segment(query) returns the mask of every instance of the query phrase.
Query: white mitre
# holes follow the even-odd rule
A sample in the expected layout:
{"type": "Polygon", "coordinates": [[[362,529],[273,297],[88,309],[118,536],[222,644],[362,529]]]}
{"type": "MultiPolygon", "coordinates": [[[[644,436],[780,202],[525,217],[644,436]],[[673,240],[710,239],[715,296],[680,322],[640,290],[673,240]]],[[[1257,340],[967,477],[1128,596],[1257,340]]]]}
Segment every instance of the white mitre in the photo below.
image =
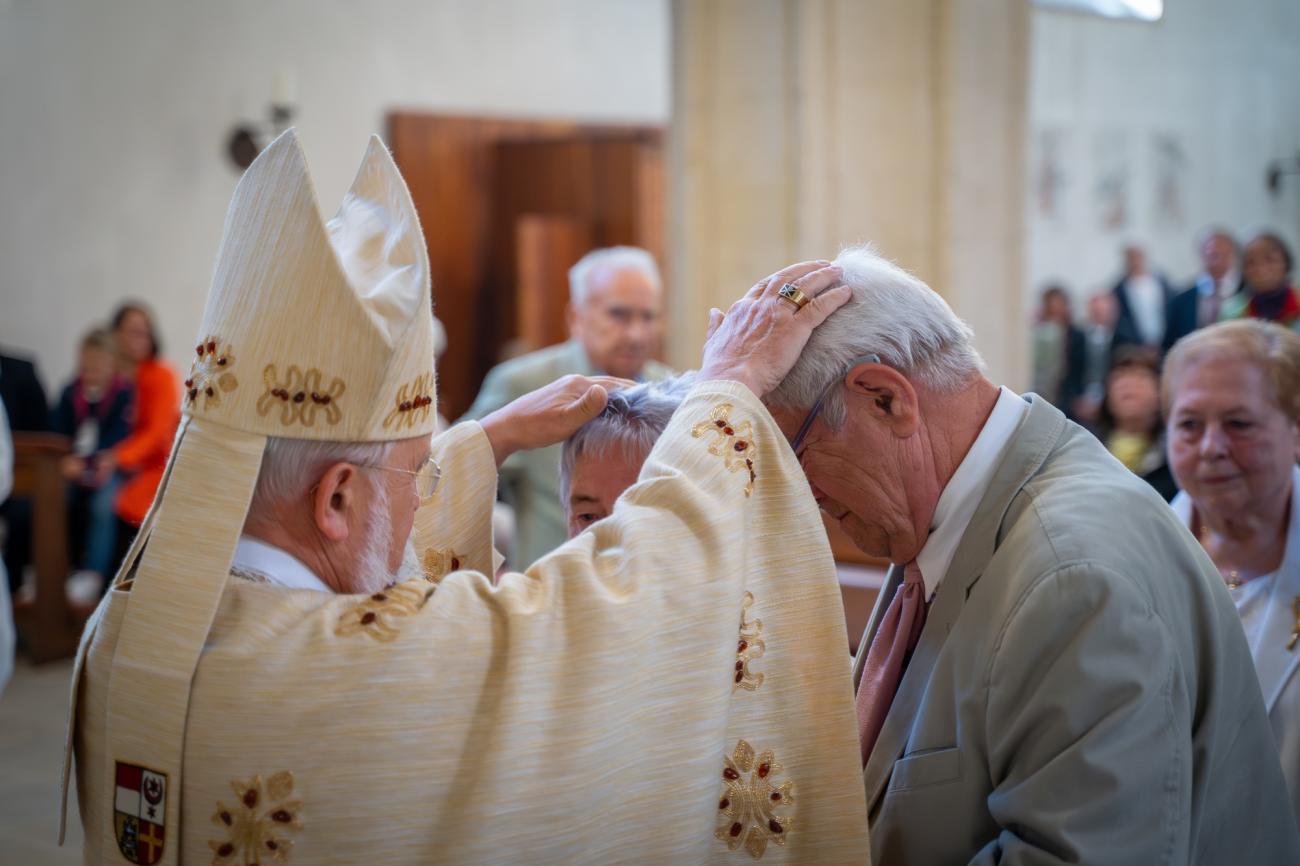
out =
{"type": "Polygon", "coordinates": [[[74,674],[74,739],[86,863],[383,863],[771,863],[866,864],[867,822],[843,613],[833,560],[806,480],[775,422],[754,395],[736,382],[701,382],[692,389],[611,516],[520,573],[492,582],[491,518],[498,480],[492,448],[478,423],[458,424],[430,444],[444,471],[438,494],[416,514],[413,537],[427,575],[366,596],[290,589],[231,578],[228,572],[269,435],[370,442],[428,434],[435,424],[432,320],[425,252],[413,206],[389,156],[376,140],[336,218],[322,222],[296,139],[287,133],[257,159],[236,190],[186,393],[185,419],[160,494],[121,576],[87,625],[74,674]]]}

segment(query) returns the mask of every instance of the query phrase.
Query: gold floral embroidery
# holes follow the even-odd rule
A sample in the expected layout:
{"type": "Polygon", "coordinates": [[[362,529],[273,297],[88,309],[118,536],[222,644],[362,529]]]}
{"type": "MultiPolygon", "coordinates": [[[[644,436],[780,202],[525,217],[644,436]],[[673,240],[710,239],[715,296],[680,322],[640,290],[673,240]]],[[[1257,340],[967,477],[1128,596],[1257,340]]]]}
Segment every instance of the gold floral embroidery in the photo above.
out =
{"type": "Polygon", "coordinates": [[[436,589],[422,582],[408,581],[400,584],[395,584],[371,595],[353,605],[342,617],[336,627],[335,634],[344,637],[364,632],[379,642],[391,642],[398,637],[399,631],[395,619],[407,617],[417,613],[436,589]]]}
{"type": "Polygon", "coordinates": [[[239,381],[232,371],[235,361],[233,350],[227,342],[223,348],[215,334],[196,347],[196,359],[192,365],[189,378],[185,380],[186,403],[194,405],[202,398],[202,408],[206,410],[221,405],[221,393],[236,390],[239,381]]]}
{"type": "Polygon", "coordinates": [[[226,839],[208,841],[214,853],[212,866],[246,866],[273,861],[286,862],[294,841],[284,837],[283,832],[302,829],[300,813],[302,801],[289,799],[293,792],[294,780],[291,771],[281,771],[268,778],[263,791],[263,780],[259,774],[247,782],[232,781],[231,785],[236,797],[235,805],[229,808],[219,800],[211,821],[225,832],[226,839]]]}
{"type": "Polygon", "coordinates": [[[748,421],[733,425],[729,417],[734,404],[724,403],[713,408],[708,419],[697,424],[692,430],[692,436],[698,438],[707,434],[713,434],[714,438],[708,449],[710,453],[724,457],[724,466],[733,472],[743,469],[747,471],[749,479],[744,491],[747,498],[751,494],[757,477],[755,468],[757,453],[754,445],[752,424],[748,421]]]}
{"type": "Polygon", "coordinates": [[[417,425],[417,414],[421,422],[427,419],[433,402],[434,375],[430,372],[419,376],[410,383],[401,385],[394,399],[394,407],[385,418],[383,425],[385,429],[394,425],[395,431],[417,425]]]}
{"type": "Polygon", "coordinates": [[[449,574],[462,568],[464,560],[451,548],[440,550],[431,547],[424,554],[421,561],[422,569],[426,580],[436,583],[449,574]]]}
{"type": "Polygon", "coordinates": [[[323,376],[319,370],[314,368],[304,371],[295,365],[289,365],[284,377],[280,377],[275,364],[268,364],[263,373],[263,381],[266,389],[258,400],[257,409],[261,416],[266,416],[275,406],[280,405],[280,422],[287,426],[295,422],[307,427],[313,426],[318,412],[323,413],[326,422],[335,426],[341,419],[343,413],[337,402],[346,390],[345,382],[335,376],[327,389],[322,387],[323,376]]]}
{"type": "Polygon", "coordinates": [[[741,613],[735,667],[733,691],[742,688],[749,691],[756,691],[763,684],[764,676],[763,672],[751,672],[749,668],[750,662],[763,656],[765,651],[765,644],[761,637],[763,625],[762,620],[757,618],[747,622],[746,616],[755,601],[753,594],[746,591],[741,613]]]}
{"type": "Polygon", "coordinates": [[[723,773],[724,791],[719,803],[719,820],[715,836],[734,851],[743,844],[754,860],[762,857],[770,841],[783,847],[793,823],[794,783],[786,780],[778,787],[773,785],[772,778],[782,773],[782,766],[775,761],[773,752],[768,750],[756,755],[754,749],[742,738],[737,744],[732,756],[725,757],[723,773]]]}

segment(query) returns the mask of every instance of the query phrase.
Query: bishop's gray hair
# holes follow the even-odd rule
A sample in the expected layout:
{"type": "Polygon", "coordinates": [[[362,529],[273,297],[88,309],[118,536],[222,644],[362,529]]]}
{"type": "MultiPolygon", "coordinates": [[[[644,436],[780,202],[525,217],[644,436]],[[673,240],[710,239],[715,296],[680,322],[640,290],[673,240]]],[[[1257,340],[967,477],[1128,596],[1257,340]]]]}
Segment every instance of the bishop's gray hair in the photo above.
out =
{"type": "Polygon", "coordinates": [[[569,271],[570,299],[575,306],[583,306],[590,296],[592,277],[600,269],[630,269],[644,274],[656,288],[660,288],[662,283],[658,267],[653,256],[646,250],[631,246],[616,246],[592,250],[582,257],[569,271]]]}
{"type": "Polygon", "coordinates": [[[274,507],[302,497],[318,482],[322,473],[333,463],[344,462],[359,465],[380,465],[384,463],[392,446],[390,442],[340,442],[268,437],[249,511],[250,516],[265,516],[273,512],[274,507]]]}
{"type": "Polygon", "coordinates": [[[844,404],[842,389],[828,386],[845,375],[852,359],[869,354],[878,355],[882,363],[898,370],[910,379],[937,392],[958,391],[984,370],[983,361],[973,345],[973,332],[930,287],[865,245],[843,249],[834,262],[843,269],[843,282],[852,289],[852,298],[816,328],[792,370],[766,400],[775,407],[809,410],[823,393],[827,394],[820,415],[833,430],[843,422],[844,404]]]}
{"type": "Polygon", "coordinates": [[[563,445],[560,470],[561,501],[568,501],[570,478],[578,458],[585,455],[600,457],[618,450],[632,458],[648,455],[696,379],[694,372],[656,382],[645,383],[610,393],[608,402],[600,414],[580,427],[563,445]]]}

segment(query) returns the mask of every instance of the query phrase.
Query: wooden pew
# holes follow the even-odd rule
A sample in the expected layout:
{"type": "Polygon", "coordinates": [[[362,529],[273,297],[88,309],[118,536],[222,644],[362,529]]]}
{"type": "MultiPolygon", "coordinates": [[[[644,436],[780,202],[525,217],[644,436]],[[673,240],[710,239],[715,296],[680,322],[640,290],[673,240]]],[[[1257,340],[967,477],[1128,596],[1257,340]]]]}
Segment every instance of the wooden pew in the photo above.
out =
{"type": "Polygon", "coordinates": [[[60,470],[61,459],[71,451],[68,437],[47,433],[14,432],[14,498],[27,497],[33,501],[32,545],[36,579],[35,600],[25,601],[14,600],[14,617],[21,643],[25,645],[33,661],[38,663],[71,657],[75,654],[82,627],[91,608],[74,609],[67,600],[65,584],[68,573],[67,509],[64,480],[60,470]]]}

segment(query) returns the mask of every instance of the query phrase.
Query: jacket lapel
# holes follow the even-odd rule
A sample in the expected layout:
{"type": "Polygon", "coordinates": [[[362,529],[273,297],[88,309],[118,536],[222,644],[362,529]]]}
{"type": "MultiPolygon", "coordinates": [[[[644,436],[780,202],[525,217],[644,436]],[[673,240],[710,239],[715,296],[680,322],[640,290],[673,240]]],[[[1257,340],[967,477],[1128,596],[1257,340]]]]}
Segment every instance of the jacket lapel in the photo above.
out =
{"type": "MultiPolygon", "coordinates": [[[[1066,426],[1064,415],[1040,398],[1030,395],[1030,412],[1015,433],[996,472],[958,546],[948,573],[944,576],[928,611],[925,626],[863,773],[869,812],[875,807],[904,748],[936,660],[965,603],[971,585],[977,581],[996,549],[1001,524],[1013,498],[1041,467],[1051,449],[1057,444],[1066,426]]],[[[870,634],[882,608],[878,602],[869,629],[870,634]]],[[[861,657],[855,667],[855,681],[860,675],[861,657]]],[[[902,570],[894,566],[890,571],[901,579],[902,570]]]]}

